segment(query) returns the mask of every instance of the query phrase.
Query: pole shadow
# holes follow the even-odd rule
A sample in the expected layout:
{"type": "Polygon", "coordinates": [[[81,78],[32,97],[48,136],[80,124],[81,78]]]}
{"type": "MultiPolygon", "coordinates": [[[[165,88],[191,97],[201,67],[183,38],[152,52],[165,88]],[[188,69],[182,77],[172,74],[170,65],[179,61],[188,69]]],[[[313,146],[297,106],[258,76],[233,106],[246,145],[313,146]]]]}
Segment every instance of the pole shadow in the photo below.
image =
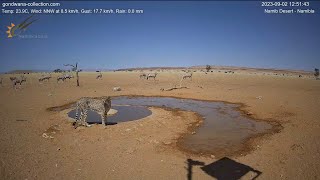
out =
{"type": "Polygon", "coordinates": [[[192,167],[195,166],[202,166],[201,168],[204,172],[212,177],[217,179],[220,180],[235,180],[239,179],[245,175],[250,172],[254,173],[254,177],[250,178],[253,180],[255,179],[263,173],[249,166],[242,164],[231,159],[226,157],[223,157],[217,161],[213,162],[212,163],[207,165],[206,166],[204,162],[196,161],[191,159],[187,159],[187,166],[188,164],[187,171],[188,171],[187,178],[188,180],[192,180],[192,167]]]}

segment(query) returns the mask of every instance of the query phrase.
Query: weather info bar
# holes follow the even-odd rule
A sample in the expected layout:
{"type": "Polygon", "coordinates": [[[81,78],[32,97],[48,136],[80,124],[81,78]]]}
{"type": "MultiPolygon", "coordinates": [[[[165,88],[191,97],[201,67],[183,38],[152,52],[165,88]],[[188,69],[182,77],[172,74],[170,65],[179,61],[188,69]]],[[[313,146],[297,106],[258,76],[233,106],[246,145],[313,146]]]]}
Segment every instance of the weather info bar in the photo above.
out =
{"type": "Polygon", "coordinates": [[[293,2],[287,2],[281,1],[277,2],[273,1],[264,1],[260,3],[262,4],[261,5],[264,9],[264,13],[271,14],[312,14],[316,13],[316,10],[310,6],[312,2],[307,1],[293,2]]]}
{"type": "Polygon", "coordinates": [[[70,6],[71,1],[69,2],[64,2],[66,3],[60,2],[33,2],[25,3],[11,2],[1,3],[2,7],[1,12],[3,14],[143,14],[144,10],[140,8],[134,8],[130,7],[124,8],[113,8],[103,7],[97,6],[92,8],[88,8],[85,6],[82,8],[71,6],[73,5],[70,6]],[[64,7],[63,4],[67,4],[64,7]]]}
{"type": "MultiPolygon", "coordinates": [[[[27,2],[5,2],[1,3],[1,14],[105,14],[109,15],[116,14],[144,14],[145,12],[143,8],[136,7],[116,8],[102,7],[98,6],[90,8],[86,7],[82,8],[70,6],[70,4],[74,1],[70,0],[69,1],[55,2],[27,2]]],[[[313,3],[316,1],[253,1],[252,3],[260,5],[263,13],[268,14],[314,14],[318,13],[318,9],[313,7],[313,3]]],[[[86,1],[78,1],[83,3],[86,1]]],[[[203,4],[206,1],[202,1],[203,4]]],[[[217,1],[212,0],[216,3],[217,1]]]]}

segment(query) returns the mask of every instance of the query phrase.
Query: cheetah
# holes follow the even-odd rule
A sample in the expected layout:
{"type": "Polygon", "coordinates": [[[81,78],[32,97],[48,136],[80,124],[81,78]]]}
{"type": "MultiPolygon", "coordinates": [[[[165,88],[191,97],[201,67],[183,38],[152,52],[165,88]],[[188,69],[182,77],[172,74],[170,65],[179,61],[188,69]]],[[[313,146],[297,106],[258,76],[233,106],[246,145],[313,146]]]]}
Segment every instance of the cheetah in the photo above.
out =
{"type": "Polygon", "coordinates": [[[111,106],[111,98],[108,96],[100,98],[98,98],[84,97],[78,100],[76,106],[76,121],[78,121],[74,123],[76,129],[79,125],[90,127],[86,120],[87,118],[87,114],[89,110],[97,112],[101,117],[102,124],[106,126],[107,120],[107,112],[110,110],[111,106]],[[80,112],[80,118],[79,115],[79,110],[80,112]]]}

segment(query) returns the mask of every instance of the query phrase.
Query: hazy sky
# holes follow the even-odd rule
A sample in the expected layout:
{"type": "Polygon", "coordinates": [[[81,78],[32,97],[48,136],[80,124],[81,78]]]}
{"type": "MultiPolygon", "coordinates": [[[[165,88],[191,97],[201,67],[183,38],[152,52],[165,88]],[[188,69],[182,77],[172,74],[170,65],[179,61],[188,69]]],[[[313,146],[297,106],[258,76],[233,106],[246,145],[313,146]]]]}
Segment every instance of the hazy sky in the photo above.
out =
{"type": "Polygon", "coordinates": [[[144,14],[85,15],[34,15],[38,20],[28,28],[24,35],[43,35],[48,37],[37,39],[28,38],[22,39],[17,38],[7,39],[5,31],[11,22],[18,24],[25,19],[27,15],[1,15],[0,28],[0,72],[16,69],[33,69],[50,70],[63,67],[63,63],[72,63],[78,61],[81,68],[100,69],[111,69],[131,67],[168,66],[182,66],[203,65],[207,64],[219,65],[312,70],[316,67],[320,68],[320,2],[310,1],[311,8],[316,9],[316,14],[302,14],[298,15],[286,14],[265,14],[261,2],[255,1],[242,2],[236,1],[218,2],[220,1],[186,2],[61,2],[61,8],[125,8],[144,9],[144,14]]]}

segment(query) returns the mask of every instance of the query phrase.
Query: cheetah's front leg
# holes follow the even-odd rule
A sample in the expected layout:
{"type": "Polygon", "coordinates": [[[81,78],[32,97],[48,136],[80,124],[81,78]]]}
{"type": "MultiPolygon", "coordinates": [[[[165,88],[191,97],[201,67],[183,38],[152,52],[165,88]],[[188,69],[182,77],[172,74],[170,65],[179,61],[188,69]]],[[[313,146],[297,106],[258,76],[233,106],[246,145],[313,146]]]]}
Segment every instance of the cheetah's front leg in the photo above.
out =
{"type": "Polygon", "coordinates": [[[107,123],[107,116],[106,115],[102,113],[101,115],[102,125],[105,125],[106,127],[107,123]]]}
{"type": "Polygon", "coordinates": [[[92,126],[88,124],[87,121],[87,115],[88,111],[86,110],[84,110],[83,117],[81,120],[82,120],[81,124],[86,127],[90,127],[92,126]]]}

